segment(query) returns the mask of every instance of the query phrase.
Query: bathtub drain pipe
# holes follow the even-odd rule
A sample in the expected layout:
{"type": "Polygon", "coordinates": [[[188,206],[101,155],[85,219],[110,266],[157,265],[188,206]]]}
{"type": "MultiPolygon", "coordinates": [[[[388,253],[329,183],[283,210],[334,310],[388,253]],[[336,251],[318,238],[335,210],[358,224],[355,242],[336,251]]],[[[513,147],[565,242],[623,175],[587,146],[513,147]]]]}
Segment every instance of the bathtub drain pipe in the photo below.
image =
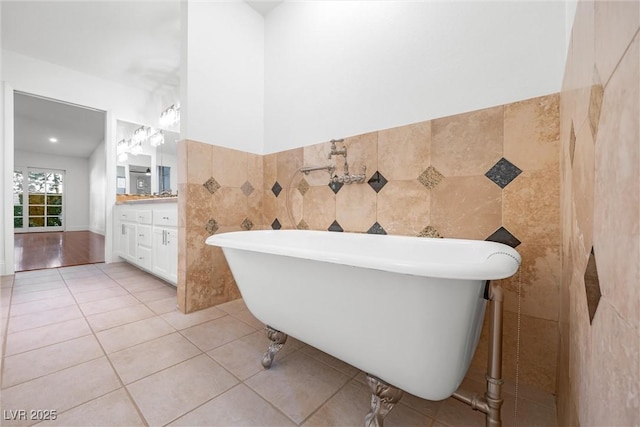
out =
{"type": "Polygon", "coordinates": [[[503,403],[501,392],[503,382],[502,377],[502,344],[503,316],[503,289],[498,285],[491,283],[489,290],[489,298],[491,302],[489,329],[489,345],[488,362],[486,378],[487,384],[485,395],[481,396],[462,390],[457,390],[453,395],[453,397],[472,407],[472,409],[482,411],[486,416],[486,427],[501,427],[501,407],[503,403]]]}

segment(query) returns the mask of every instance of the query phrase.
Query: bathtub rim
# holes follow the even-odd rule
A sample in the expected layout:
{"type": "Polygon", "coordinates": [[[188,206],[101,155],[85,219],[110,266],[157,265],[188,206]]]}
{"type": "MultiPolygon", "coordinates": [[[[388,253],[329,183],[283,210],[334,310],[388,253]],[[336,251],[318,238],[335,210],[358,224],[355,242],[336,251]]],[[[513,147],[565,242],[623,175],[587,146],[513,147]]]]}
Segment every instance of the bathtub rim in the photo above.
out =
{"type": "Polygon", "coordinates": [[[450,279],[495,280],[507,278],[515,274],[520,265],[521,257],[515,249],[502,243],[480,240],[445,238],[434,238],[392,235],[384,235],[344,232],[340,233],[314,230],[249,230],[245,231],[234,231],[212,235],[206,239],[206,245],[292,257],[398,273],[429,277],[450,279]],[[408,262],[390,257],[374,257],[360,254],[331,252],[315,249],[297,247],[292,244],[284,245],[271,242],[265,236],[272,236],[276,233],[299,235],[299,239],[306,235],[340,235],[331,237],[360,239],[367,243],[382,239],[392,239],[396,242],[404,242],[422,245],[469,244],[482,246],[488,256],[481,262],[435,263],[426,261],[416,262],[408,262]],[[262,236],[260,239],[247,239],[248,235],[262,236]]]}

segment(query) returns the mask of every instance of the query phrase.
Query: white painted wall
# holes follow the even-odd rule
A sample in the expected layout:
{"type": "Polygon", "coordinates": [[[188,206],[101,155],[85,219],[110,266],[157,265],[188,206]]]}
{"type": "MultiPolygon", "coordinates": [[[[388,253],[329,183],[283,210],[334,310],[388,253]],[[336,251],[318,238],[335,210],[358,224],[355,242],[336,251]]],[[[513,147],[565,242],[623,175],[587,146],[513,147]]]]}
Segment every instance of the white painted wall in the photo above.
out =
{"type": "Polygon", "coordinates": [[[264,136],[264,18],[242,1],[212,2],[190,1],[183,3],[183,27],[188,29],[183,34],[181,89],[182,97],[181,138],[194,140],[254,153],[262,153],[264,136]]]}
{"type": "Polygon", "coordinates": [[[66,231],[72,231],[89,230],[90,218],[89,212],[90,200],[89,194],[90,190],[90,184],[89,159],[85,158],[58,156],[47,154],[36,153],[19,150],[14,150],[14,157],[15,167],[19,166],[63,170],[65,171],[64,192],[64,203],[65,227],[66,231]]]}
{"type": "Polygon", "coordinates": [[[102,141],[93,152],[89,158],[89,230],[99,234],[104,235],[106,231],[106,196],[107,180],[105,143],[102,141]]]}
{"type": "Polygon", "coordinates": [[[54,64],[20,54],[3,48],[3,57],[2,67],[5,80],[11,84],[16,90],[103,110],[112,110],[119,119],[137,123],[148,123],[157,125],[160,113],[167,107],[177,101],[179,94],[174,90],[159,90],[151,94],[145,91],[103,79],[54,64]]]}
{"type": "Polygon", "coordinates": [[[264,152],[269,153],[328,140],[508,103],[560,91],[566,57],[565,38],[565,4],[561,2],[480,1],[476,2],[353,1],[323,1],[286,2],[275,8],[265,19],[265,135],[264,152]]]}

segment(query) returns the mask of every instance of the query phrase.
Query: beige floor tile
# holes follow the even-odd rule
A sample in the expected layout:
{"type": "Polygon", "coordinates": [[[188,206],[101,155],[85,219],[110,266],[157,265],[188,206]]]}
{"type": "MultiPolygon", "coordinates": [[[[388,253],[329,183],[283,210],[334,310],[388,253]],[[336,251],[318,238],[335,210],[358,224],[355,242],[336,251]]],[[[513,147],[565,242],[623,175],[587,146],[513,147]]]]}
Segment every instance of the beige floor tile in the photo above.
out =
{"type": "Polygon", "coordinates": [[[236,426],[240,427],[247,426],[296,426],[293,422],[250,389],[242,384],[240,384],[230,390],[210,401],[170,424],[172,426],[236,426]]]}
{"type": "Polygon", "coordinates": [[[42,300],[48,300],[53,298],[69,296],[71,295],[66,287],[59,288],[32,292],[13,294],[12,304],[18,304],[32,302],[42,300]]]}
{"type": "Polygon", "coordinates": [[[436,421],[448,426],[455,427],[461,426],[476,427],[481,427],[485,426],[485,415],[481,412],[472,410],[469,406],[451,397],[442,402],[437,414],[436,421]]]}
{"type": "Polygon", "coordinates": [[[44,282],[39,282],[27,284],[22,284],[14,287],[13,289],[14,295],[17,295],[26,293],[35,292],[65,288],[66,284],[63,280],[56,280],[52,281],[44,282]]]}
{"type": "Polygon", "coordinates": [[[405,392],[402,398],[399,403],[400,405],[404,405],[409,407],[417,411],[422,414],[435,419],[438,411],[442,403],[441,401],[432,401],[426,400],[405,392]]]}
{"type": "Polygon", "coordinates": [[[121,286],[126,289],[131,293],[162,289],[166,288],[167,285],[165,283],[161,283],[157,280],[153,279],[144,279],[128,282],[122,282],[122,280],[118,281],[121,286]]]}
{"type": "MultiPolygon", "coordinates": [[[[120,387],[120,383],[107,360],[103,357],[24,383],[2,390],[2,409],[26,409],[28,414],[30,410],[42,410],[49,409],[61,412],[103,395],[120,387]]],[[[18,421],[4,421],[3,426],[32,424],[18,421]]]]}
{"type": "Polygon", "coordinates": [[[177,297],[172,296],[170,297],[161,299],[153,301],[146,303],[149,308],[157,314],[162,314],[177,310],[177,297]]]}
{"type": "Polygon", "coordinates": [[[61,276],[57,270],[53,269],[45,269],[41,270],[37,270],[20,272],[16,273],[15,278],[15,283],[17,284],[24,281],[36,278],[40,280],[44,281],[56,278],[61,278],[61,276]]]}
{"type": "Polygon", "coordinates": [[[163,288],[161,288],[145,291],[131,293],[139,300],[144,303],[152,302],[153,301],[170,297],[175,297],[177,292],[175,287],[174,288],[167,285],[163,288]]]}
{"type": "Polygon", "coordinates": [[[76,283],[71,283],[67,282],[67,286],[72,293],[72,294],[77,295],[82,293],[99,291],[109,289],[116,289],[120,287],[116,282],[110,279],[106,278],[98,281],[89,281],[85,279],[81,279],[81,281],[76,283]]]}
{"type": "Polygon", "coordinates": [[[58,415],[56,420],[44,422],[37,426],[42,426],[91,427],[134,426],[145,426],[144,422],[139,415],[136,409],[124,388],[121,388],[115,391],[62,413],[58,415]]]}
{"type": "MultiPolygon", "coordinates": [[[[212,350],[208,354],[224,367],[242,380],[244,380],[263,370],[261,362],[263,357],[267,350],[270,342],[263,331],[257,331],[253,333],[212,350]]],[[[288,355],[300,349],[304,344],[289,337],[283,348],[276,355],[272,365],[274,367],[288,355]]]]}
{"type": "Polygon", "coordinates": [[[91,334],[91,330],[86,321],[82,318],[67,321],[14,333],[6,335],[6,345],[5,356],[8,356],[43,347],[87,335],[91,334]]]}
{"type": "Polygon", "coordinates": [[[247,309],[243,310],[239,310],[230,315],[246,323],[254,328],[259,330],[265,328],[265,325],[252,315],[252,313],[247,309]]]}
{"type": "Polygon", "coordinates": [[[245,383],[297,423],[302,422],[317,409],[350,379],[349,377],[301,352],[296,352],[281,363],[250,378],[245,383]]]}
{"type": "Polygon", "coordinates": [[[26,314],[48,310],[76,304],[76,303],[72,296],[67,291],[67,295],[49,298],[48,299],[29,302],[21,303],[12,302],[11,311],[11,316],[18,316],[26,314]]]}
{"type": "Polygon", "coordinates": [[[237,384],[237,380],[206,355],[201,355],[145,378],[127,386],[131,394],[150,426],[163,425],[170,422],[212,398],[222,393],[237,384]]]}
{"type": "Polygon", "coordinates": [[[201,353],[199,349],[178,333],[174,333],[110,354],[109,358],[124,383],[128,384],[154,373],[184,361],[201,353]]]}
{"type": "MultiPolygon", "coordinates": [[[[347,426],[363,425],[365,417],[370,409],[370,403],[371,395],[368,386],[356,381],[352,380],[337,393],[305,422],[303,426],[336,426],[340,425],[347,426]]],[[[396,405],[384,420],[384,425],[388,427],[397,426],[429,426],[433,420],[406,406],[396,405]]]]}
{"type": "Polygon", "coordinates": [[[56,309],[26,314],[21,316],[17,316],[10,318],[8,328],[8,333],[12,333],[56,323],[79,318],[83,316],[81,311],[74,304],[56,309]]]}
{"type": "Polygon", "coordinates": [[[124,289],[118,286],[119,287],[110,287],[105,289],[101,289],[92,291],[77,293],[74,295],[76,300],[78,304],[82,304],[90,302],[102,300],[119,296],[128,295],[128,292],[124,289]]]}
{"type": "Polygon", "coordinates": [[[179,330],[184,329],[228,315],[224,311],[220,310],[215,307],[211,307],[206,309],[201,310],[188,314],[184,314],[176,310],[161,315],[161,317],[175,328],[179,330]]]}
{"type": "Polygon", "coordinates": [[[62,277],[59,275],[55,276],[43,277],[33,277],[18,279],[14,280],[14,287],[28,287],[32,285],[36,285],[45,283],[58,282],[63,282],[64,284],[62,277]]]}
{"type": "Polygon", "coordinates": [[[113,310],[87,316],[86,318],[94,331],[94,332],[98,332],[115,327],[152,317],[154,317],[154,313],[147,307],[136,300],[137,304],[131,306],[113,310]]]}
{"type": "Polygon", "coordinates": [[[307,345],[300,350],[304,352],[315,359],[320,361],[328,365],[350,377],[353,377],[360,372],[360,370],[314,347],[307,345]]]}
{"type": "Polygon", "coordinates": [[[102,331],[96,334],[103,347],[108,354],[163,336],[176,331],[163,320],[157,317],[153,317],[102,331]]]}
{"type": "Polygon", "coordinates": [[[247,310],[246,304],[242,298],[234,300],[215,306],[218,308],[230,314],[234,314],[235,313],[243,310],[247,310]]]}
{"type": "Polygon", "coordinates": [[[62,277],[66,280],[70,279],[89,278],[105,277],[107,275],[99,269],[82,269],[84,270],[66,271],[60,271],[62,277]]]}
{"type": "Polygon", "coordinates": [[[128,294],[123,295],[96,301],[80,304],[80,307],[85,315],[88,316],[95,314],[102,313],[128,307],[139,305],[140,301],[128,294]]]}
{"type": "Polygon", "coordinates": [[[131,281],[136,279],[140,279],[152,276],[137,268],[132,267],[130,268],[125,268],[112,270],[108,271],[104,270],[107,275],[118,282],[123,281],[131,281]]]}
{"type": "MultiPolygon", "coordinates": [[[[244,380],[261,371],[264,369],[260,363],[269,345],[269,340],[263,332],[259,331],[248,335],[212,350],[208,354],[229,371],[242,380],[244,380]]],[[[280,359],[287,348],[286,344],[276,357],[276,360],[280,359]]]]}
{"type": "Polygon", "coordinates": [[[251,333],[256,331],[255,329],[236,319],[230,316],[225,316],[181,331],[181,333],[185,336],[203,351],[208,351],[251,333]]]}
{"type": "Polygon", "coordinates": [[[2,379],[2,386],[6,388],[21,383],[97,358],[105,355],[93,334],[81,337],[5,358],[5,368],[2,379]]]}

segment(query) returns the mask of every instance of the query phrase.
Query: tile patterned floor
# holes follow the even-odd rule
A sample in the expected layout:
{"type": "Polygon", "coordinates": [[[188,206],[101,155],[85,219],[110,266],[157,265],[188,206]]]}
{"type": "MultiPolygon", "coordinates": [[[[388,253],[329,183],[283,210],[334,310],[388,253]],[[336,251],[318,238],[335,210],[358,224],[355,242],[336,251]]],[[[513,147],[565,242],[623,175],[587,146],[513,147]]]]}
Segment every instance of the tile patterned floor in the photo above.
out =
{"type": "MultiPolygon", "coordinates": [[[[367,411],[370,397],[363,372],[291,337],[268,371],[261,368],[260,361],[268,343],[261,324],[248,311],[241,299],[185,316],[176,310],[176,289],[126,263],[108,264],[99,264],[26,272],[3,277],[0,287],[2,359],[1,405],[3,426],[37,424],[35,420],[20,420],[19,410],[42,410],[56,410],[57,420],[42,421],[38,425],[73,426],[101,425],[106,426],[168,425],[175,426],[360,426],[367,411]]],[[[453,399],[432,403],[407,394],[385,420],[385,426],[484,426],[484,416],[453,399]]],[[[518,426],[553,426],[555,417],[554,396],[521,387],[518,402],[518,426]]],[[[512,385],[507,383],[502,425],[513,425],[514,402],[512,385]]],[[[482,391],[482,373],[471,371],[465,380],[464,388],[482,391]]]]}

